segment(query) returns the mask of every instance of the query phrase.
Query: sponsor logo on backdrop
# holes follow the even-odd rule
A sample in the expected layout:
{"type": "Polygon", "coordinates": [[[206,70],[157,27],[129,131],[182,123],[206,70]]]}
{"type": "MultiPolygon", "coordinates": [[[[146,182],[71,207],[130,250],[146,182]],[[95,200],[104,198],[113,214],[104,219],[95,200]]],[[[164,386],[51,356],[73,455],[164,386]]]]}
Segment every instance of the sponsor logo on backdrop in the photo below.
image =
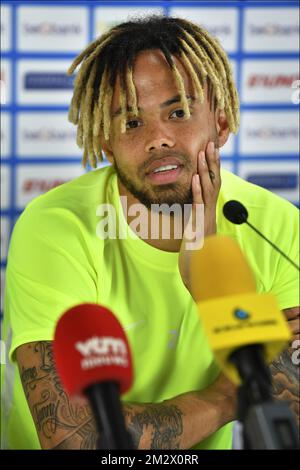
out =
{"type": "Polygon", "coordinates": [[[211,34],[219,39],[224,49],[229,52],[235,52],[237,49],[238,27],[238,10],[235,8],[212,8],[202,8],[170,7],[170,15],[185,18],[202,26],[211,34]]]}
{"type": "Polygon", "coordinates": [[[239,175],[246,180],[254,184],[258,185],[278,194],[278,195],[291,201],[294,203],[299,200],[299,166],[297,161],[268,161],[249,161],[245,162],[245,161],[239,163],[239,175]]]}
{"type": "Polygon", "coordinates": [[[291,88],[299,78],[299,65],[298,60],[245,60],[242,65],[242,73],[243,77],[242,90],[242,101],[246,103],[285,103],[290,104],[293,92],[291,88]]]}
{"type": "Polygon", "coordinates": [[[62,184],[66,183],[69,180],[67,179],[58,178],[53,180],[38,178],[40,179],[34,178],[30,178],[23,181],[23,184],[21,189],[24,194],[29,193],[36,192],[43,193],[48,191],[62,184]]]}
{"type": "Polygon", "coordinates": [[[22,138],[26,141],[35,142],[33,141],[48,142],[62,142],[67,140],[72,141],[76,138],[76,130],[61,130],[53,128],[41,128],[36,130],[25,129],[22,134],[22,138]]]}
{"type": "Polygon", "coordinates": [[[63,164],[49,164],[45,165],[41,164],[33,165],[22,164],[17,166],[17,193],[16,197],[17,201],[17,207],[23,208],[29,201],[42,194],[83,174],[85,171],[80,165],[72,164],[67,165],[63,164]]]}
{"type": "Polygon", "coordinates": [[[228,24],[210,25],[205,25],[205,22],[203,22],[203,26],[208,30],[211,35],[216,36],[229,36],[233,34],[233,30],[232,26],[228,24]]]}
{"type": "Polygon", "coordinates": [[[62,104],[69,105],[72,97],[74,76],[68,76],[66,72],[70,64],[71,60],[57,60],[53,59],[43,60],[34,60],[20,59],[17,64],[17,96],[19,104],[36,104],[40,106],[48,104],[53,106],[62,104]]]}
{"type": "Polygon", "coordinates": [[[270,88],[285,87],[291,87],[295,80],[299,79],[299,74],[286,74],[288,75],[280,74],[273,75],[261,74],[250,74],[247,81],[247,85],[251,88],[258,87],[270,88]]]}
{"type": "Polygon", "coordinates": [[[293,154],[297,155],[299,151],[299,117],[297,112],[293,111],[281,111],[246,111],[242,114],[239,145],[240,147],[240,153],[254,155],[279,155],[283,157],[287,154],[293,154]]]}
{"type": "Polygon", "coordinates": [[[96,37],[104,33],[109,29],[114,26],[123,22],[129,21],[131,17],[140,17],[147,14],[163,14],[163,8],[155,7],[126,7],[118,6],[118,8],[110,7],[104,7],[100,6],[102,7],[95,8],[94,37],[96,37]]]}
{"type": "Polygon", "coordinates": [[[262,52],[267,51],[295,51],[299,50],[299,13],[297,8],[277,8],[273,6],[270,8],[245,8],[245,15],[244,38],[244,46],[245,50],[262,52]]]}
{"type": "Polygon", "coordinates": [[[265,140],[273,138],[280,139],[288,139],[292,138],[297,139],[299,135],[299,127],[290,127],[284,128],[272,127],[264,126],[266,127],[252,128],[246,130],[246,136],[249,138],[265,140]]]}
{"type": "Polygon", "coordinates": [[[270,36],[292,36],[290,35],[299,36],[299,25],[294,24],[288,25],[277,23],[267,23],[263,25],[251,24],[248,25],[249,33],[255,36],[263,36],[261,35],[270,36]]]}
{"type": "MultiPolygon", "coordinates": [[[[85,7],[79,7],[73,6],[69,7],[61,6],[56,7],[52,5],[46,6],[23,6],[18,9],[17,19],[18,37],[18,49],[21,51],[75,51],[80,51],[88,42],[88,9],[85,7]]],[[[61,2],[51,2],[55,4],[61,2]]]]}
{"type": "Polygon", "coordinates": [[[23,23],[23,32],[30,35],[34,35],[39,34],[48,36],[57,35],[61,36],[72,35],[79,35],[82,31],[82,27],[78,24],[59,24],[51,22],[42,22],[40,23],[34,23],[36,24],[28,23],[23,23]]]}
{"type": "Polygon", "coordinates": [[[69,76],[64,73],[58,72],[29,72],[25,74],[25,90],[37,90],[68,89],[73,89],[74,76],[69,76]]]}
{"type": "Polygon", "coordinates": [[[40,158],[46,157],[50,158],[67,156],[74,157],[81,157],[82,151],[76,144],[76,127],[68,121],[67,112],[20,112],[17,118],[17,154],[20,156],[28,156],[40,158]]]}
{"type": "Polygon", "coordinates": [[[270,190],[289,189],[296,189],[298,186],[298,173],[286,173],[278,174],[270,172],[271,173],[265,173],[263,174],[254,172],[247,175],[247,181],[252,183],[263,187],[270,190]]]}

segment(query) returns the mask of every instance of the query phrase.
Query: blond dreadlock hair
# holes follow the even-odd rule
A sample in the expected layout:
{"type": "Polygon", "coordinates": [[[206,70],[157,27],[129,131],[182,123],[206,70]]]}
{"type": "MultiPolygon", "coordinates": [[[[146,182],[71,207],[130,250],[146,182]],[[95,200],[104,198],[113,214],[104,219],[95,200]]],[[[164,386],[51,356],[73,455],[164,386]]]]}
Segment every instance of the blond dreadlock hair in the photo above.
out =
{"type": "Polygon", "coordinates": [[[74,92],[69,111],[69,120],[77,125],[77,143],[83,150],[83,166],[89,161],[92,167],[97,167],[97,161],[102,161],[101,138],[108,140],[110,136],[111,120],[111,106],[114,87],[118,77],[120,81],[120,103],[121,115],[120,124],[122,133],[126,133],[126,123],[129,110],[134,116],[138,115],[137,95],[133,77],[134,60],[139,52],[151,49],[161,49],[172,71],[186,119],[190,116],[189,106],[185,93],[183,79],[173,59],[175,55],[181,62],[192,80],[198,99],[203,103],[205,83],[211,88],[215,106],[224,110],[229,124],[230,131],[236,134],[239,124],[239,101],[228,58],[217,39],[211,37],[205,29],[186,20],[161,16],[149,16],[142,19],[133,20],[115,27],[91,43],[73,62],[67,73],[71,75],[81,63],[79,71],[74,82],[74,92]]]}

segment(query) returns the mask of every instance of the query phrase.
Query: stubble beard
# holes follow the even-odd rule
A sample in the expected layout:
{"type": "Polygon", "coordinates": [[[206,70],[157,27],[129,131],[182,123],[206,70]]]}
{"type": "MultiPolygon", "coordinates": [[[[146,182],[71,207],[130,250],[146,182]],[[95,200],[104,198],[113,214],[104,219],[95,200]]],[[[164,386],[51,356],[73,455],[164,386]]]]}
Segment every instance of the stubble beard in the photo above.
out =
{"type": "Polygon", "coordinates": [[[126,189],[148,209],[153,209],[151,205],[158,205],[165,204],[169,206],[176,204],[180,205],[183,211],[185,204],[192,204],[193,198],[191,186],[187,187],[179,184],[180,183],[173,183],[151,187],[151,189],[146,189],[140,188],[121,169],[115,161],[114,166],[119,180],[126,189]]]}

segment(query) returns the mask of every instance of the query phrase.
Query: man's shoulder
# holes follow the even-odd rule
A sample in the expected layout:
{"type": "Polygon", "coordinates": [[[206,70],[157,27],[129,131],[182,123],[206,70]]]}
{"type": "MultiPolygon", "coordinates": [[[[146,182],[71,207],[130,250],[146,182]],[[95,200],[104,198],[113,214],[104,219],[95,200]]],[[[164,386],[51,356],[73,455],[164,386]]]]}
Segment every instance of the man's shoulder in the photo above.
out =
{"type": "Polygon", "coordinates": [[[72,209],[81,206],[87,208],[93,201],[101,203],[107,192],[108,187],[111,183],[112,176],[114,175],[114,169],[110,166],[105,166],[95,170],[89,171],[82,175],[56,187],[41,195],[36,198],[29,203],[25,210],[27,212],[37,210],[42,210],[53,207],[66,208],[72,209]]]}
{"type": "Polygon", "coordinates": [[[281,215],[285,217],[289,214],[297,215],[297,208],[287,200],[268,190],[245,180],[233,173],[226,170],[222,170],[222,184],[221,195],[223,202],[232,199],[237,200],[243,204],[248,210],[249,216],[268,218],[272,213],[276,213],[279,217],[281,215]]]}
{"type": "Polygon", "coordinates": [[[105,203],[109,197],[109,191],[112,190],[112,178],[114,174],[112,168],[107,166],[87,173],[47,192],[30,202],[17,221],[14,228],[12,236],[12,241],[26,239],[30,240],[34,232],[38,233],[40,237],[49,238],[53,240],[63,240],[67,243],[70,238],[84,234],[90,234],[95,233],[97,207],[102,203],[105,203]]]}

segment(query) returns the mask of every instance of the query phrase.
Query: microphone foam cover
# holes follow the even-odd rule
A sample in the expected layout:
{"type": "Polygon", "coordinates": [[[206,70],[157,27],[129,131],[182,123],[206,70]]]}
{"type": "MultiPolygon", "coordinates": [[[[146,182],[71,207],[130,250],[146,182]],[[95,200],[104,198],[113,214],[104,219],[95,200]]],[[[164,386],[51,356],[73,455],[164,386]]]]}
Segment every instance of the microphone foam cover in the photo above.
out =
{"type": "Polygon", "coordinates": [[[56,326],[53,348],[56,366],[64,387],[70,395],[83,395],[86,388],[94,384],[109,381],[116,382],[119,386],[120,394],[124,393],[131,387],[133,379],[132,362],[129,345],[123,329],[120,323],[110,310],[97,304],[80,304],[66,311],[60,318],[56,326]]]}
{"type": "Polygon", "coordinates": [[[244,293],[256,292],[256,283],[252,271],[237,242],[233,239],[225,236],[217,235],[205,237],[202,249],[194,251],[191,256],[190,273],[192,295],[195,301],[203,301],[220,297],[236,295],[244,293]]]}
{"type": "Polygon", "coordinates": [[[248,217],[248,214],[247,209],[238,201],[232,200],[227,202],[226,202],[223,207],[223,213],[226,218],[231,222],[235,224],[241,224],[247,221],[248,217]]]}

